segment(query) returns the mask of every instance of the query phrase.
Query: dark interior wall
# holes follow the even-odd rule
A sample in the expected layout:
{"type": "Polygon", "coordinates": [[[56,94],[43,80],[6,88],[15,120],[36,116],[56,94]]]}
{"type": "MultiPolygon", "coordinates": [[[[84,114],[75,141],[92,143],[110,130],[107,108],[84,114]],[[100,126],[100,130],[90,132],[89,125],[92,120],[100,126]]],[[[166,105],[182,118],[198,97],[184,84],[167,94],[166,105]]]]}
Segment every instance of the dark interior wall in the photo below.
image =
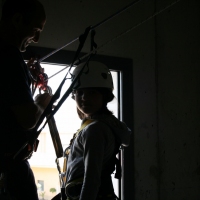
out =
{"type": "MultiPolygon", "coordinates": [[[[158,81],[157,85],[158,91],[158,121],[160,178],[160,199],[191,199],[196,200],[200,198],[200,125],[199,121],[200,117],[200,108],[199,104],[200,100],[200,40],[200,2],[193,0],[191,1],[183,0],[171,9],[156,18],[156,34],[157,70],[158,81]]],[[[157,9],[163,5],[158,0],[157,9]]]]}
{"type": "MultiPolygon", "coordinates": [[[[200,167],[200,125],[199,121],[200,117],[200,108],[199,104],[200,96],[199,81],[200,75],[200,48],[199,28],[200,22],[200,2],[195,0],[189,1],[183,0],[156,16],[150,26],[147,22],[136,41],[142,45],[137,48],[138,52],[132,56],[134,65],[134,128],[134,147],[135,187],[134,197],[138,200],[147,199],[152,200],[157,199],[162,200],[189,199],[196,200],[200,198],[200,175],[199,171],[200,167]],[[143,44],[142,38],[147,42],[143,44]]],[[[174,1],[154,1],[155,11],[160,10],[174,1]]],[[[134,32],[138,31],[143,27],[139,27],[134,32]]]]}
{"type": "MultiPolygon", "coordinates": [[[[126,169],[127,176],[130,175],[126,180],[126,196],[125,200],[198,200],[200,196],[200,125],[199,121],[200,117],[200,83],[199,79],[200,67],[200,30],[200,0],[142,0],[122,15],[107,23],[97,30],[96,41],[99,46],[113,38],[122,32],[140,24],[135,28],[107,45],[98,51],[99,55],[113,56],[116,63],[115,57],[131,59],[133,80],[129,80],[129,84],[134,88],[128,91],[133,94],[133,99],[128,99],[126,106],[129,110],[125,115],[133,115],[133,120],[131,126],[133,129],[133,134],[131,144],[131,148],[127,150],[126,161],[129,165],[126,169]],[[177,3],[144,23],[139,24],[144,20],[158,11],[171,4],[172,2],[177,3]],[[128,108],[131,103],[132,108],[128,108]]],[[[67,1],[61,0],[55,1],[45,0],[41,0],[46,8],[47,16],[47,23],[41,37],[40,43],[32,46],[46,47],[55,49],[70,41],[81,34],[88,25],[95,24],[124,6],[131,2],[131,0],[117,1],[112,0],[110,1],[103,0],[99,1],[67,1]]],[[[77,47],[76,43],[64,49],[75,51],[77,47]]],[[[86,53],[89,49],[88,42],[84,50],[86,53]]]]}

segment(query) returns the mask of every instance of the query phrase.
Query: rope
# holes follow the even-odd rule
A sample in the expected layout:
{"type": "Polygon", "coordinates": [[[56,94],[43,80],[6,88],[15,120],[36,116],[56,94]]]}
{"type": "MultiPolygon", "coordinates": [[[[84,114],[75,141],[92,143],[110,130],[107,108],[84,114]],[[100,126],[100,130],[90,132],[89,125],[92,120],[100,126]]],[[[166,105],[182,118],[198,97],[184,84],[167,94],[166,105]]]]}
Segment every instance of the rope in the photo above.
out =
{"type": "MultiPolygon", "coordinates": [[[[141,1],[143,0],[135,0],[129,4],[115,13],[105,19],[93,26],[91,26],[91,30],[96,28],[105,23],[111,19],[117,16],[132,6],[141,1]]],[[[70,42],[55,50],[50,53],[42,58],[37,61],[40,62],[44,60],[57,52],[64,48],[68,46],[79,39],[79,37],[77,37],[71,41],[70,42]]]]}
{"type": "MultiPolygon", "coordinates": [[[[130,32],[141,25],[158,15],[160,14],[171,7],[177,3],[181,1],[182,0],[177,0],[173,2],[167,6],[157,12],[156,12],[152,15],[139,23],[130,28],[123,32],[118,35],[110,40],[101,45],[97,48],[91,51],[83,56],[78,60],[74,62],[74,65],[81,61],[82,60],[83,60],[100,49],[111,43],[121,37],[130,32]]],[[[59,71],[54,74],[47,79],[49,79],[53,77],[64,70],[68,68],[71,65],[66,65],[66,67],[59,71]]]]}
{"type": "Polygon", "coordinates": [[[164,8],[155,13],[151,16],[142,21],[134,26],[118,35],[112,39],[108,41],[102,45],[98,48],[96,49],[98,50],[102,48],[112,42],[116,40],[126,34],[138,27],[151,19],[160,14],[177,3],[181,1],[182,0],[176,0],[176,1],[172,3],[164,8]]]}

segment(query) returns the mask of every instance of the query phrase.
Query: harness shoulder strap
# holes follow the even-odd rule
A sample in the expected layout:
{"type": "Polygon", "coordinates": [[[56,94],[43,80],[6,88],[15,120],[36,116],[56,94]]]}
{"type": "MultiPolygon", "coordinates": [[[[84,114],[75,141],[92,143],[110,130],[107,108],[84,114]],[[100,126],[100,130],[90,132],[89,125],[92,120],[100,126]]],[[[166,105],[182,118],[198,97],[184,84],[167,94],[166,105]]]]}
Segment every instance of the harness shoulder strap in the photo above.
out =
{"type": "MultiPolygon", "coordinates": [[[[84,121],[81,126],[80,129],[78,129],[76,133],[74,135],[72,140],[74,141],[75,139],[82,130],[88,125],[94,121],[95,120],[88,119],[84,121]]],[[[63,168],[63,172],[66,172],[67,168],[67,162],[68,156],[70,152],[70,149],[71,145],[70,145],[65,149],[64,154],[64,159],[63,168]]]]}

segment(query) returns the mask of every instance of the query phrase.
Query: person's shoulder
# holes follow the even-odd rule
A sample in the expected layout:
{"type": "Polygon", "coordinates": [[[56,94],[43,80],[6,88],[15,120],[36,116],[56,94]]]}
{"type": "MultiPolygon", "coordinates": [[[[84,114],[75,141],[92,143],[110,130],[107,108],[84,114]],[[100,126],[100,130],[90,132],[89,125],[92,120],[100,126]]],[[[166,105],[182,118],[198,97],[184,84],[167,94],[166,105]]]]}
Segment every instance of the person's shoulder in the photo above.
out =
{"type": "Polygon", "coordinates": [[[95,129],[102,130],[110,129],[110,127],[102,120],[95,120],[89,124],[86,128],[87,129],[93,130],[93,129],[97,130],[95,129]]]}
{"type": "Polygon", "coordinates": [[[13,57],[17,57],[21,56],[21,54],[18,48],[12,45],[7,43],[1,39],[0,40],[0,55],[2,58],[6,58],[9,57],[11,61],[12,59],[13,61],[13,57]]]}
{"type": "Polygon", "coordinates": [[[97,120],[95,120],[93,121],[85,127],[82,131],[82,137],[87,138],[94,138],[92,137],[98,138],[98,137],[100,138],[105,137],[111,133],[112,131],[110,127],[105,123],[103,121],[97,120]]]}

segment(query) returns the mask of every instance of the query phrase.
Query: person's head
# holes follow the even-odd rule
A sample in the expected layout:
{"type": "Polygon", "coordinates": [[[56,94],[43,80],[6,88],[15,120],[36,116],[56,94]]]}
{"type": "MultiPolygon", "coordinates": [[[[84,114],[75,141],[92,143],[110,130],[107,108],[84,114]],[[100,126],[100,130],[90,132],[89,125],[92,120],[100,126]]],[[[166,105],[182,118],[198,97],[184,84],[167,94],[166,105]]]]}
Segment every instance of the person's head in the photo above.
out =
{"type": "Polygon", "coordinates": [[[32,42],[37,43],[39,39],[41,31],[43,30],[46,20],[46,16],[44,8],[42,4],[37,0],[6,0],[2,8],[2,13],[1,22],[8,26],[8,30],[12,31],[12,39],[11,37],[9,38],[11,42],[12,43],[18,47],[21,52],[25,51],[27,46],[32,42]]]}
{"type": "Polygon", "coordinates": [[[112,112],[108,110],[107,105],[107,103],[112,101],[114,98],[114,96],[112,92],[113,90],[113,83],[112,76],[108,68],[103,64],[98,62],[90,61],[85,67],[84,66],[85,64],[84,63],[77,66],[73,72],[72,75],[75,79],[77,76],[84,67],[83,71],[75,84],[73,88],[72,97],[76,102],[77,106],[77,111],[80,118],[83,119],[86,117],[92,116],[93,114],[97,113],[112,114],[112,112]]]}

